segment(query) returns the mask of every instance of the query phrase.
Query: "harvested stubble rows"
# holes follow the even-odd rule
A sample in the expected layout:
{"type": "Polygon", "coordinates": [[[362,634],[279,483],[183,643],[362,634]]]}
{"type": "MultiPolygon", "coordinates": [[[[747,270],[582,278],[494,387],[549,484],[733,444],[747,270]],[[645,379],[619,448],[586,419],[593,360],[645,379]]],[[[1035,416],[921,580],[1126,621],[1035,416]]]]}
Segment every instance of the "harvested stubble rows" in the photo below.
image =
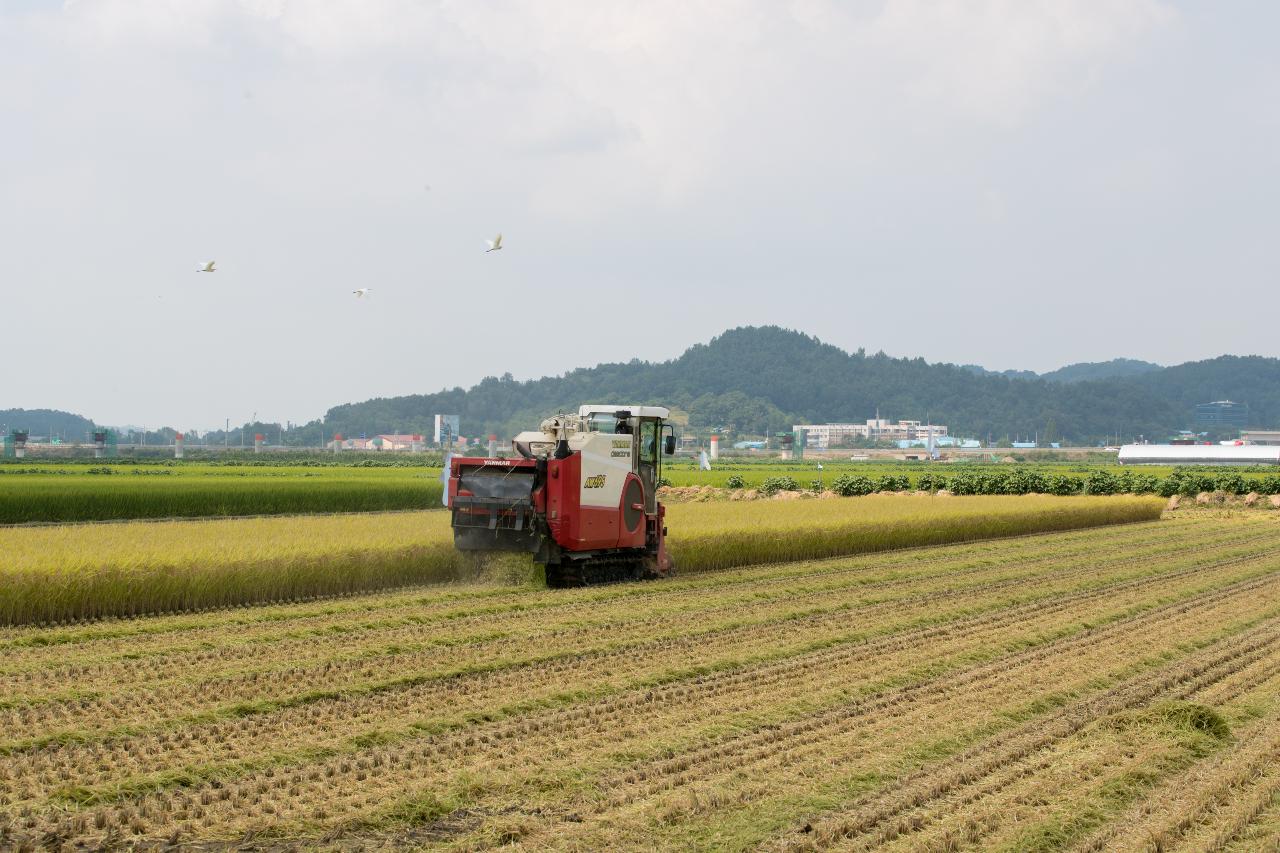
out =
{"type": "MultiPolygon", "coordinates": [[[[279,602],[471,577],[477,561],[454,550],[446,512],[161,522],[0,529],[0,624],[38,624],[107,616],[186,611],[259,602],[279,602]]],[[[817,500],[768,506],[679,505],[670,509],[671,545],[681,572],[691,573],[759,563],[803,559],[1153,519],[1161,513],[1162,501],[1148,498],[1057,498],[1044,496],[951,498],[880,496],[863,500],[817,500]]]]}
{"type": "Polygon", "coordinates": [[[393,844],[471,848],[516,842],[526,849],[819,849],[1144,850],[1158,837],[1164,849],[1264,849],[1280,840],[1280,524],[1266,517],[1198,518],[706,574],[661,583],[563,591],[454,587],[203,614],[0,631],[0,847],[236,839],[285,848],[393,844]]]}

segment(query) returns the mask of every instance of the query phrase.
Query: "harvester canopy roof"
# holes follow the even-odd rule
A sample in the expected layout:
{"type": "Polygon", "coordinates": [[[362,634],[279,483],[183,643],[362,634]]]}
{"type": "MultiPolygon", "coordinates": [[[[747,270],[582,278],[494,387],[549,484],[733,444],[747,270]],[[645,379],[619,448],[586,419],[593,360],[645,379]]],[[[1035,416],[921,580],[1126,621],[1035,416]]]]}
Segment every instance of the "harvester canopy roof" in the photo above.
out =
{"type": "Polygon", "coordinates": [[[579,417],[588,417],[594,414],[611,414],[624,411],[631,417],[651,417],[665,419],[669,417],[669,409],[665,407],[651,406],[617,405],[592,404],[579,406],[579,417]]]}

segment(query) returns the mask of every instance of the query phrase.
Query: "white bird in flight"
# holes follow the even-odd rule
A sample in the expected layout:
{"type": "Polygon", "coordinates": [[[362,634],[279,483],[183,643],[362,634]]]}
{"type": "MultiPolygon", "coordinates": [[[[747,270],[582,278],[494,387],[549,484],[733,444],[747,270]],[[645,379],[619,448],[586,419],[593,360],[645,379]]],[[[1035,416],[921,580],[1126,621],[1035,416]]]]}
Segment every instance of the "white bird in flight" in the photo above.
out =
{"type": "Polygon", "coordinates": [[[358,298],[362,298],[366,296],[371,292],[371,288],[359,288],[361,289],[354,290],[353,293],[358,298]]]}
{"type": "Polygon", "coordinates": [[[489,248],[486,251],[486,253],[502,249],[502,235],[500,232],[494,239],[486,242],[489,248]]]}
{"type": "Polygon", "coordinates": [[[209,261],[201,262],[200,266],[197,269],[198,272],[215,272],[215,265],[216,261],[209,261]]]}

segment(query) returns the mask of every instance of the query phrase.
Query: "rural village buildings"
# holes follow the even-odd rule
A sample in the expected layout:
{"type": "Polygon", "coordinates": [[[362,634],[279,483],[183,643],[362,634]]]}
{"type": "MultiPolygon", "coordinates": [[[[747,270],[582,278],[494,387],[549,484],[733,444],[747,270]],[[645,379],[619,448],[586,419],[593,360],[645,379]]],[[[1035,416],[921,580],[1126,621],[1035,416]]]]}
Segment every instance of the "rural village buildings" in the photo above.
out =
{"type": "Polygon", "coordinates": [[[415,452],[421,452],[426,448],[423,435],[405,434],[381,434],[370,438],[349,438],[335,439],[329,443],[329,450],[385,450],[415,452]]]}
{"type": "Polygon", "coordinates": [[[794,425],[793,430],[798,434],[802,432],[805,436],[805,448],[823,450],[840,446],[844,442],[855,439],[875,441],[902,442],[923,442],[927,444],[931,435],[935,443],[949,434],[946,425],[926,424],[916,420],[906,420],[891,422],[886,419],[869,419],[864,423],[794,425]]]}

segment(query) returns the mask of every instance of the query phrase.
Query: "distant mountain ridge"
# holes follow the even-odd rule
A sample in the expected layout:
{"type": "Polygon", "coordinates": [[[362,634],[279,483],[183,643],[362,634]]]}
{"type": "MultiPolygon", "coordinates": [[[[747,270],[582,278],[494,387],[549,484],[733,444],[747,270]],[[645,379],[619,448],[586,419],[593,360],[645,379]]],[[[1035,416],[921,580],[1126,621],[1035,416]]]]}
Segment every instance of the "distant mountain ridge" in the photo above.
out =
{"type": "Polygon", "coordinates": [[[1016,435],[1092,443],[1118,435],[1161,436],[1190,426],[1195,403],[1228,398],[1249,404],[1256,427],[1273,426],[1280,418],[1280,360],[1255,356],[1227,356],[1169,367],[1128,359],[1070,365],[1042,376],[1018,372],[1014,377],[950,364],[845,351],[800,332],[768,326],[735,328],[668,361],[601,364],[535,380],[489,377],[472,388],[373,400],[334,407],[325,416],[325,431],[350,434],[398,431],[429,432],[434,413],[460,414],[463,435],[511,434],[535,424],[551,412],[572,410],[583,401],[663,404],[688,414],[692,427],[731,426],[739,432],[758,434],[784,430],[797,423],[861,422],[880,411],[882,417],[920,419],[947,424],[953,433],[995,439],[1016,435]]]}
{"type": "MultiPolygon", "coordinates": [[[[1227,398],[1250,405],[1250,427],[1275,428],[1280,422],[1280,359],[1255,356],[1225,356],[1167,367],[1132,359],[1070,365],[1041,375],[1028,371],[992,372],[980,367],[845,351],[800,332],[768,326],[734,328],[665,362],[630,361],[575,369],[563,375],[519,382],[510,376],[487,377],[475,386],[334,406],[323,419],[285,433],[286,442],[313,444],[337,432],[344,434],[431,433],[434,414],[459,414],[463,436],[512,435],[559,411],[572,411],[584,401],[667,405],[693,428],[730,427],[739,433],[757,435],[788,430],[797,423],[862,422],[879,412],[883,418],[927,420],[948,426],[952,434],[989,439],[1038,436],[1042,442],[1058,440],[1087,444],[1142,435],[1157,439],[1191,426],[1195,404],[1227,398]]],[[[93,428],[93,421],[64,411],[0,409],[0,421],[42,435],[52,423],[56,432],[78,438],[93,428]]]]}
{"type": "Polygon", "coordinates": [[[12,409],[0,409],[0,423],[6,434],[13,430],[28,430],[31,435],[47,436],[52,428],[54,434],[72,441],[80,441],[85,439],[95,426],[93,421],[80,415],[59,410],[14,408],[12,409]]]}
{"type": "Polygon", "coordinates": [[[1043,379],[1048,381],[1067,382],[1098,380],[1140,375],[1164,369],[1162,365],[1134,359],[1118,358],[1105,362],[1084,362],[1072,364],[1039,375],[1033,371],[1017,370],[992,371],[975,364],[967,364],[961,366],[980,375],[996,375],[1008,378],[1029,379],[1043,379]]]}
{"type": "Polygon", "coordinates": [[[1040,375],[1047,381],[1070,382],[1098,380],[1141,375],[1165,369],[1162,365],[1135,359],[1119,358],[1104,362],[1089,363],[1085,362],[1068,365],[1040,375]]]}

